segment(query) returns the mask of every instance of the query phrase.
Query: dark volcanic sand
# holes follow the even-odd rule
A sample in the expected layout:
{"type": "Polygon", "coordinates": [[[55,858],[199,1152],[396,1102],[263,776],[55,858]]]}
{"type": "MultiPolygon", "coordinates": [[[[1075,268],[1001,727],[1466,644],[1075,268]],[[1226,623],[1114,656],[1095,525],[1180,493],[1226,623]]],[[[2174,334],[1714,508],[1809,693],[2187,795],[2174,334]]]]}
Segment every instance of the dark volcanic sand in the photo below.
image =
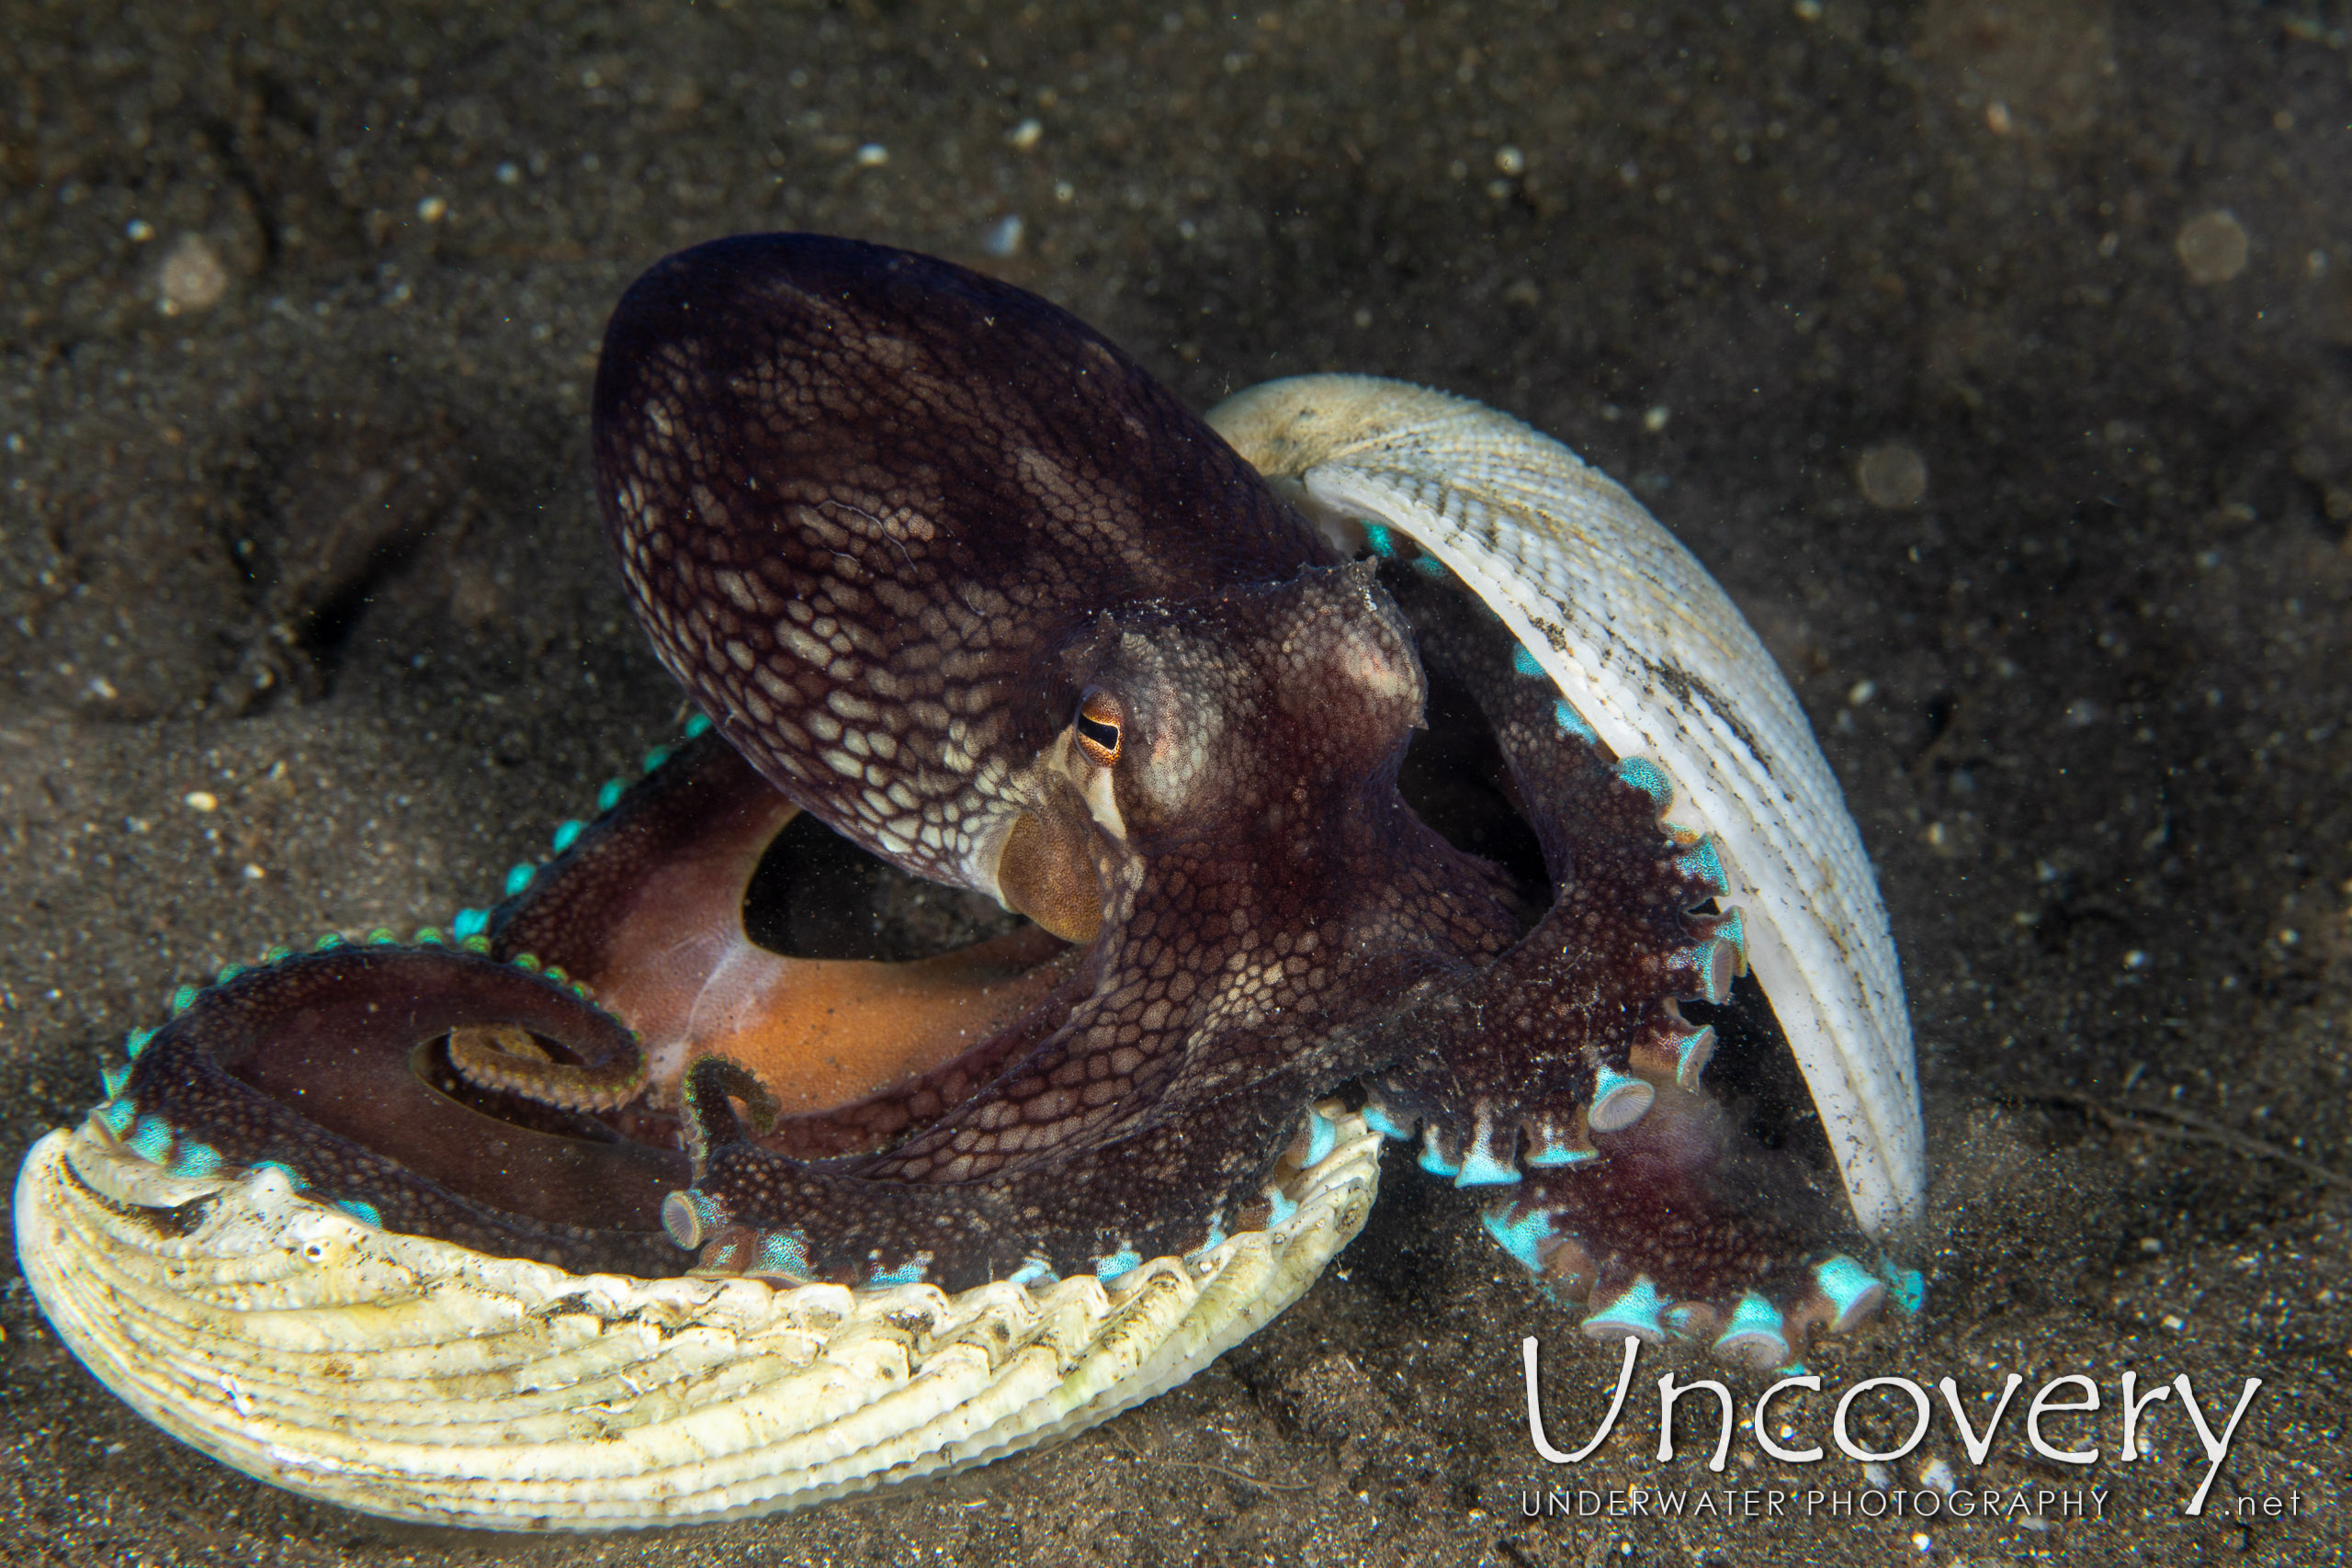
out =
{"type": "MultiPolygon", "coordinates": [[[[2316,1166],[2352,1172],[2352,89],[2341,0],[2128,8],[2082,0],[1411,7],[1325,3],[1104,21],[1074,6],[50,6],[8,3],[0,141],[0,1157],[97,1098],[97,1058],[180,982],[317,930],[436,920],[485,891],[672,721],[677,699],[628,623],[588,491],[585,398],[604,313],[629,277],[664,251],[735,230],[818,228],[943,253],[1048,293],[1106,330],[1199,404],[1272,374],[1339,367],[1427,380],[1524,414],[1625,479],[1721,576],[1798,686],[1879,863],[1911,987],[1931,1141],[1930,1214],[1905,1248],[1932,1276],[1928,1314],[1809,1359],[1833,1389],[1874,1374],[2029,1380],[1985,1468],[1971,1468],[1943,1418],[1899,1480],[1942,1458],[1966,1485],[2100,1485],[2103,1522],[1522,1519],[1523,1488],[1708,1484],[1695,1426],[1679,1462],[1655,1462],[1654,1356],[1614,1444],[1574,1472],[1535,1459],[1521,1415],[1520,1340],[1544,1337],[1555,1419],[1588,1430],[1611,1364],[1476,1232],[1469,1205],[1396,1160],[1369,1230],[1298,1307],[1186,1388],[1073,1443],[945,1484],[777,1519],[652,1536],[533,1541],[394,1528],[254,1484],[163,1437],[85,1377],[12,1279],[0,1316],[0,1556],[14,1563],[1435,1562],[1516,1563],[2335,1562],[2346,1535],[2352,1296],[2342,1181],[2131,1114],[2174,1109],[2316,1166]],[[2192,1374],[2209,1408],[2267,1378],[2201,1520],[2181,1515],[2204,1464],[2176,1413],[2158,1407],[2156,1461],[2115,1460],[2121,1370],[2192,1374]],[[2020,1428],[2032,1388],[2075,1371],[2101,1382],[2100,1464],[2082,1472],[2033,1458],[2020,1428]],[[2295,1494],[2302,1518],[2237,1522],[2237,1502],[2295,1494]]],[[[1861,1488],[1853,1461],[1782,1466],[1740,1444],[1734,1484],[1861,1488]]]]}

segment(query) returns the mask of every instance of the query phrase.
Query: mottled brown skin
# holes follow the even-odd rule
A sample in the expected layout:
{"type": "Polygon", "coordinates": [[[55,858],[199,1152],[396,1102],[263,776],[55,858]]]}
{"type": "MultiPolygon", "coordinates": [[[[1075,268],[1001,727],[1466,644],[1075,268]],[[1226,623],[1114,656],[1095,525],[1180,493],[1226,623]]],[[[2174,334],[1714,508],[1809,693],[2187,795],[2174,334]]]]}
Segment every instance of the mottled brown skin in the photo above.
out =
{"type": "Polygon", "coordinates": [[[854,840],[922,876],[989,890],[970,863],[980,840],[1038,804],[1017,771],[1069,725],[1079,692],[1059,651],[1126,607],[1289,578],[1302,565],[1333,563],[1332,550],[1228,447],[1126,356],[1079,321],[1023,291],[925,257],[816,236],[747,236],[701,246],[662,262],[629,288],[609,327],[595,390],[595,457],[609,532],[654,650],[729,740],[781,791],[854,840]]]}
{"type": "MultiPolygon", "coordinates": [[[[915,1266],[951,1289],[1004,1277],[1035,1258],[1058,1273],[1094,1269],[1123,1253],[1145,1258],[1192,1249],[1216,1228],[1238,1229],[1308,1102],[1359,1073],[1346,1034],[1424,981],[1455,981],[1503,948],[1516,930],[1491,883],[1403,807],[1394,776],[1421,703],[1420,677],[1407,630],[1367,568],[1308,569],[1290,583],[1129,612],[1086,640],[1080,687],[1115,694],[1127,717],[1115,784],[1125,837],[1096,836],[1096,873],[1105,888],[1098,985],[1057,1034],[976,1098],[887,1155],[822,1170],[775,1156],[736,1127],[718,1094],[690,1095],[709,1123],[696,1186],[734,1225],[792,1231],[814,1275],[854,1280],[915,1266]]],[[[732,1257],[745,1238],[727,1231],[716,1246],[732,1257]]]]}
{"type": "Polygon", "coordinates": [[[1430,657],[1441,660],[1476,694],[1540,840],[1555,898],[1538,922],[1476,985],[1432,996],[1397,1018],[1387,1030],[1419,1045],[1374,1080],[1375,1102],[1398,1124],[1428,1124],[1439,1162],[1454,1167],[1477,1151],[1505,1169],[1544,1146],[1589,1146],[1575,1122],[1600,1066],[1628,1073],[1637,1052],[1690,1032],[1673,1004],[1705,988],[1691,965],[1695,944],[1714,935],[1715,920],[1690,912],[1724,890],[1697,869],[1679,865],[1660,826],[1661,803],[1619,775],[1607,750],[1566,734],[1555,715],[1556,692],[1548,681],[1514,671],[1510,634],[1455,584],[1410,570],[1391,574],[1430,657]]]}
{"type": "Polygon", "coordinates": [[[1674,1298],[1719,1302],[1756,1285],[1786,1303],[1812,1289],[1799,1265],[1831,1241],[1860,1241],[1816,1167],[1754,1145],[1709,1099],[1677,1089],[1670,1067],[1681,1041],[1698,1029],[1677,1002],[1700,1014],[1724,1001],[1716,943],[1731,940],[1724,920],[1699,911],[1724,891],[1706,864],[1671,843],[1658,824],[1671,810],[1620,773],[1608,749],[1578,739],[1560,724],[1553,684],[1513,667],[1513,642],[1499,622],[1426,558],[1387,576],[1418,631],[1419,649],[1476,695],[1542,846],[1555,901],[1526,936],[1469,984],[1429,991],[1374,1032],[1396,1045],[1396,1064],[1367,1078],[1372,1105],[1393,1125],[1423,1128],[1426,1164],[1458,1169],[1477,1149],[1518,1179],[1494,1188],[1493,1215],[1506,1224],[1541,1215],[1548,1240],[1569,1243],[1551,1275],[1578,1295],[1606,1299],[1645,1274],[1674,1298]],[[1634,1125],[1611,1134],[1583,1127],[1598,1068],[1647,1076],[1658,1098],[1634,1125]],[[1591,1157],[1550,1168],[1528,1162],[1544,1147],[1589,1150],[1591,1157]]]}
{"type": "Polygon", "coordinates": [[[388,1225],[585,1266],[617,1248],[640,1253],[657,1211],[705,1269],[873,1283],[1104,1272],[1265,1221],[1314,1100],[1339,1091],[1462,1184],[1489,1183],[1490,1225],[1528,1266],[1603,1302],[1643,1275],[1702,1326],[1756,1288],[1806,1322],[1804,1269],[1840,1224],[1803,1160],[1761,1149],[1698,1082],[1682,1003],[1722,1003],[1739,960],[1705,852],[1661,827],[1662,786],[1565,720],[1551,684],[1516,672],[1509,636],[1431,562],[1348,563],[1229,449],[1113,345],[1046,301],[939,261],[839,240],[774,234],[723,241],[671,257],[639,280],[614,315],[595,390],[595,457],[609,530],[654,649],[725,738],[689,744],[491,917],[481,953],[378,949],[355,974],[367,999],[424,998],[366,1032],[373,1082],[413,1056],[424,1069],[394,1097],[409,1119],[310,1125],[304,1083],[356,1084],[272,986],[311,987],[304,958],[206,992],[141,1061],[127,1099],[232,1162],[279,1158],[323,1195],[376,1205],[388,1225]],[[581,1112],[641,1063],[596,1009],[496,959],[560,964],[599,994],[625,994],[663,919],[732,933],[758,851],[797,806],[911,874],[994,893],[1076,942],[1034,1005],[976,1042],[853,1102],[772,1122],[768,1088],[735,1062],[706,1055],[685,1074],[682,1127],[655,1102],[581,1112]],[[1484,711],[1552,889],[1524,932],[1505,875],[1431,832],[1398,795],[1398,767],[1427,696],[1424,658],[1484,711]],[[572,1194],[500,1204],[506,1168],[448,1152],[485,1116],[594,1145],[572,1194]],[[1596,1109],[1635,1078],[1649,1112],[1625,1126],[1596,1109]],[[453,1057],[431,1055],[433,1029],[465,1028],[453,1057]]]}

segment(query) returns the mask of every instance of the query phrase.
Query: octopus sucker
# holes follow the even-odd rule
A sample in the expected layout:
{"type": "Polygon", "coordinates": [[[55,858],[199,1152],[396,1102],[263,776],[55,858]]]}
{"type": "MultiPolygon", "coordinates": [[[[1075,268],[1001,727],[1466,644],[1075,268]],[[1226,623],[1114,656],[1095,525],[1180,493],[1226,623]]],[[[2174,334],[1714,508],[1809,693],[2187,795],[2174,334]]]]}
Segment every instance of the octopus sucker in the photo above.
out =
{"type": "Polygon", "coordinates": [[[1363,1224],[1393,1140],[1595,1337],[1680,1341],[1768,1369],[1919,1299],[1918,1279],[1883,1249],[1922,1188],[1917,1100],[1898,967],[1860,843],[1792,694],[1720,588],[1628,495],[1526,425],[1457,398],[1365,378],[1310,377],[1244,392],[1200,420],[1093,329],[1024,291],[932,258],[816,235],[748,235],[659,263],[619,302],[598,368],[593,444],[606,528],[640,625],[699,714],[446,928],[280,950],[175,994],[172,1016],[104,1067],[106,1100],[28,1156],[16,1189],[18,1250],[42,1307],[91,1371],[158,1424],[254,1476],[396,1518],[582,1530],[740,1517],[989,1461],[1147,1400],[1283,1310],[1363,1224]],[[921,942],[808,937],[833,906],[880,913],[889,877],[961,905],[921,942]]]}

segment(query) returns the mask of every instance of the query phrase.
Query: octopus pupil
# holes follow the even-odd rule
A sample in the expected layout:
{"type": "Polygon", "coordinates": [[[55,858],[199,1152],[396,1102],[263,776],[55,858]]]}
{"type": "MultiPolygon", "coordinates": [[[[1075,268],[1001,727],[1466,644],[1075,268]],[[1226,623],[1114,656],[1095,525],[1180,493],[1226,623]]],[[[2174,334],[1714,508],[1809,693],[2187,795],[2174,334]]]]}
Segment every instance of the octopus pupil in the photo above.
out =
{"type": "Polygon", "coordinates": [[[1121,738],[1118,727],[1095,720],[1081,714],[1075,721],[1080,734],[1102,750],[1116,755],[1121,738]]]}

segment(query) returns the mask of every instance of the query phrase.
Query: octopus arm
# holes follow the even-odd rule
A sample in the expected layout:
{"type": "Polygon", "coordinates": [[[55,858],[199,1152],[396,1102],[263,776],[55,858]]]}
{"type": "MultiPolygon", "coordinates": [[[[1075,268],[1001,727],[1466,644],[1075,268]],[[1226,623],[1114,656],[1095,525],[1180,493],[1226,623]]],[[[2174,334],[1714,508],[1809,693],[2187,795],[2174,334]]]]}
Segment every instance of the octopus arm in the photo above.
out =
{"type": "Polygon", "coordinates": [[[1026,1284],[1088,1271],[1110,1281],[1144,1258],[1204,1250],[1239,1232],[1266,1228],[1284,1216],[1284,1180],[1322,1155],[1315,1145],[1309,1087],[1284,1074],[1205,1104],[1162,1098],[1150,1115],[1105,1138],[1057,1145],[1045,1158],[1000,1165],[974,1180],[911,1181],[876,1177],[870,1165],[796,1161],[766,1149],[735,1108],[739,1101],[756,1123],[763,1093],[754,1078],[715,1056],[695,1064],[686,1090],[697,1156],[695,1186],[671,1199],[662,1216],[673,1240],[698,1250],[698,1271],[875,1285],[928,1282],[953,1291],[1008,1278],[1026,1284]]]}
{"type": "Polygon", "coordinates": [[[1925,1190],[1924,1146],[1909,1025],[1889,925],[1862,845],[1796,700],[1750,627],[1697,561],[1619,485],[1524,423],[1464,399],[1374,378],[1317,375],[1269,383],[1229,399],[1207,417],[1263,473],[1289,484],[1331,525],[1367,518],[1408,536],[1477,592],[1605,744],[1622,757],[1654,756],[1716,847],[1729,895],[1748,911],[1747,953],[1803,1068],[1857,1213],[1873,1234],[1918,1209],[1925,1190]]]}
{"type": "Polygon", "coordinates": [[[686,1175],[681,1155],[616,1140],[594,1122],[560,1110],[469,1089],[435,1049],[453,1031],[515,1026],[563,1051],[581,1068],[625,1080],[642,1076],[635,1041],[618,1022],[547,976],[468,951],[440,946],[341,945],[284,957],[190,996],[176,1015],[141,1045],[119,1094],[98,1111],[96,1123],[125,1145],[167,1168],[195,1177],[275,1165],[300,1191],[389,1229],[571,1267],[663,1272],[673,1266],[652,1222],[662,1194],[686,1175]]]}
{"type": "Polygon", "coordinates": [[[1434,993],[1385,1028],[1419,1046],[1372,1080],[1379,1116],[1392,1127],[1422,1129],[1424,1166],[1468,1186],[1517,1183],[1523,1174],[1594,1158],[1591,1134],[1626,1129],[1645,1115],[1662,1080],[1695,1087],[1713,1044],[1713,1031],[1685,1021],[1677,1002],[1725,1003],[1741,964],[1737,920],[1702,909],[1724,890],[1708,842],[1662,825],[1664,783],[1654,768],[1621,763],[1560,702],[1496,620],[1454,584],[1432,581],[1427,558],[1392,574],[1397,601],[1416,625],[1424,659],[1472,693],[1488,721],[1522,807],[1542,846],[1555,897],[1541,919],[1489,968],[1434,993]]]}

